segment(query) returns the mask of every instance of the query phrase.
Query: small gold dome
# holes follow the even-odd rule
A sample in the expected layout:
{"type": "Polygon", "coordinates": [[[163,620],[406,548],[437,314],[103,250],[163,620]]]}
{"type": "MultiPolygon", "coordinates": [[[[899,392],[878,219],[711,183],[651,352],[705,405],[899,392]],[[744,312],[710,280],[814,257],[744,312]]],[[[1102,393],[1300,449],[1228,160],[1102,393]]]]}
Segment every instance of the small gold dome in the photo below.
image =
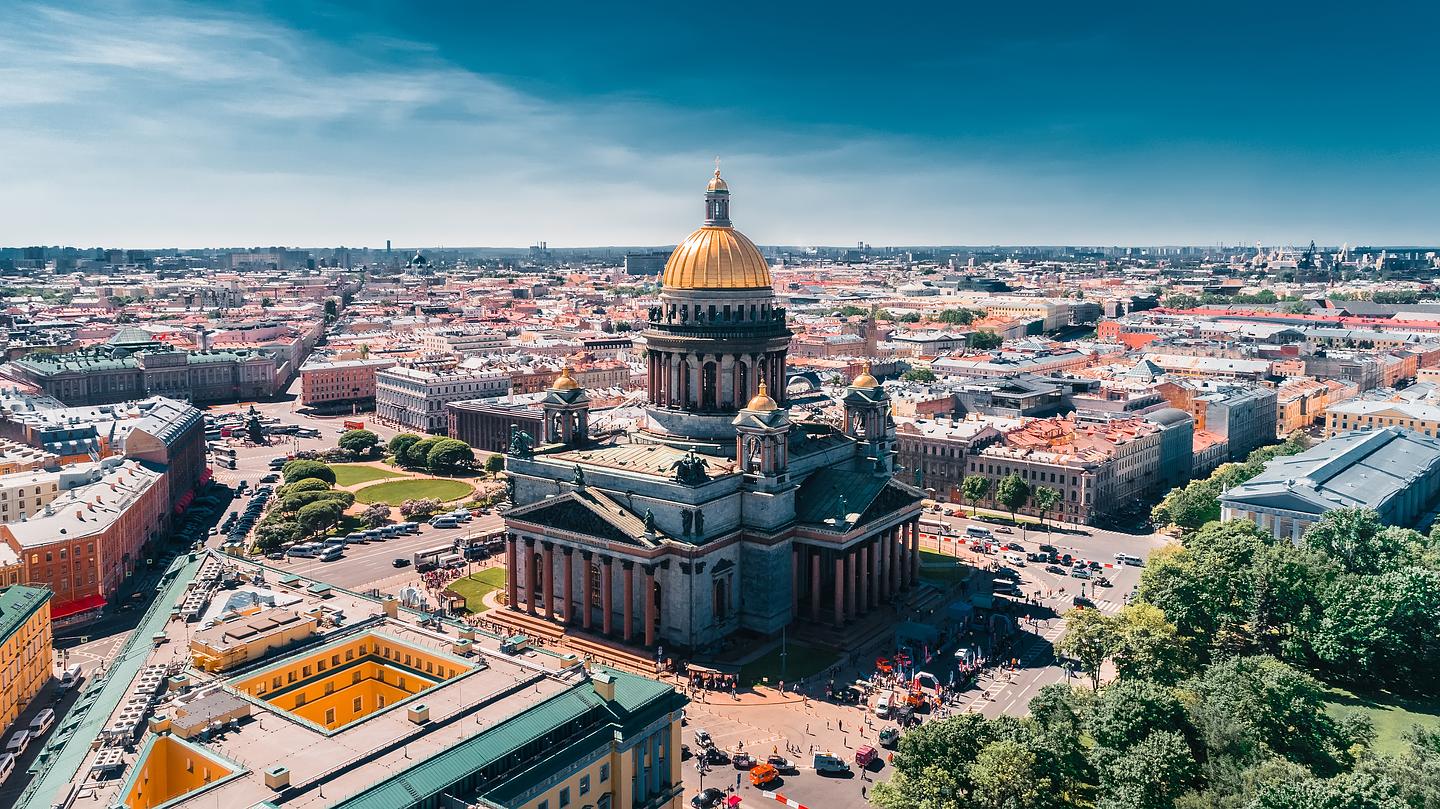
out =
{"type": "Polygon", "coordinates": [[[879,387],[880,383],[871,373],[871,367],[868,361],[864,363],[861,373],[852,380],[851,387],[862,388],[872,388],[879,387]]]}
{"type": "Polygon", "coordinates": [[[555,381],[551,387],[552,390],[572,390],[580,388],[579,384],[571,375],[571,368],[567,365],[562,368],[561,374],[555,381]]]}
{"type": "Polygon", "coordinates": [[[728,186],[721,176],[719,168],[717,168],[714,173],[713,177],[709,182],[706,190],[710,192],[719,191],[728,191],[728,186]]]}
{"type": "Polygon", "coordinates": [[[695,231],[675,249],[667,262],[662,278],[662,287],[668,289],[754,289],[771,287],[773,283],[769,267],[753,242],[732,227],[704,226],[695,231]]]}
{"type": "Polygon", "coordinates": [[[779,409],[779,406],[775,400],[768,395],[766,383],[762,381],[758,387],[757,393],[748,403],[745,409],[753,411],[769,412],[779,409]]]}

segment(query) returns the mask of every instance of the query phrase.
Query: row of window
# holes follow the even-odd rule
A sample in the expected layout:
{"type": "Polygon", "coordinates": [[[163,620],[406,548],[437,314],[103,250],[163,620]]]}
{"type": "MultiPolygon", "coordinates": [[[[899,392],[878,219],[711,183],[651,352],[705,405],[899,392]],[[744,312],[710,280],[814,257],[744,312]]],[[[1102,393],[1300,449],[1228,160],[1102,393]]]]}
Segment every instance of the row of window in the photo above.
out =
{"type": "MultiPolygon", "coordinates": [[[[560,789],[558,796],[558,809],[566,809],[571,803],[571,789],[567,786],[560,789]]],[[[581,776],[578,785],[578,792],[581,797],[588,795],[591,791],[591,780],[589,774],[581,776]]],[[[602,762],[599,773],[599,783],[607,783],[610,777],[610,765],[602,762]]],[[[549,809],[549,799],[539,801],[537,809],[549,809]]]]}

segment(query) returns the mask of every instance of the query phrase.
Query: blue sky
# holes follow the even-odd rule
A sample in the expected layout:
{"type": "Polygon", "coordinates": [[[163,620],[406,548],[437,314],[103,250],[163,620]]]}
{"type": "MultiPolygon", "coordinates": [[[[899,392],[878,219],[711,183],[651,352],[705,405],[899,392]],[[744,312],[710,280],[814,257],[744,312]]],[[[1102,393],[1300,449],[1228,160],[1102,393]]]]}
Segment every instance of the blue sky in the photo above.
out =
{"type": "Polygon", "coordinates": [[[1433,43],[1440,12],[1423,3],[758,3],[548,4],[334,2],[32,4],[0,0],[0,242],[126,246],[359,245],[589,245],[673,244],[698,222],[702,187],[717,153],[733,189],[736,224],[766,244],[1143,244],[1286,243],[1429,244],[1440,242],[1440,73],[1433,43]]]}

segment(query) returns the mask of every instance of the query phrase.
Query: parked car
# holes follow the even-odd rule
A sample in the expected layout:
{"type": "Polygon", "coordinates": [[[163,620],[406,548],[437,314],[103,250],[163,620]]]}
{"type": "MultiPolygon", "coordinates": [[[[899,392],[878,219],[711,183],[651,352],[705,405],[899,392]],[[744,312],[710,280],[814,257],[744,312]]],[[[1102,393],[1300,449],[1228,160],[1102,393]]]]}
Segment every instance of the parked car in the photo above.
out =
{"type": "Polygon", "coordinates": [[[795,762],[783,756],[777,755],[771,755],[767,757],[767,763],[774,767],[777,771],[783,774],[796,772],[798,768],[795,762]]]}
{"type": "Polygon", "coordinates": [[[711,787],[692,797],[691,802],[693,809],[715,809],[722,804],[726,796],[725,792],[717,788],[711,787]]]}
{"type": "Polygon", "coordinates": [[[779,771],[772,765],[768,763],[761,763],[750,769],[750,780],[752,785],[758,787],[764,787],[779,778],[779,771]]]}
{"type": "Polygon", "coordinates": [[[756,759],[752,754],[744,752],[731,753],[731,762],[736,769],[749,769],[755,767],[757,763],[756,759]]]}
{"type": "Polygon", "coordinates": [[[1092,575],[1089,570],[1081,568],[1073,569],[1070,576],[1079,579],[1091,579],[1092,575]]]}
{"type": "Polygon", "coordinates": [[[702,748],[710,748],[714,746],[713,740],[708,732],[704,728],[694,730],[694,739],[697,745],[702,748]]]}
{"type": "Polygon", "coordinates": [[[1066,569],[1055,564],[1046,565],[1045,571],[1051,573],[1061,575],[1066,575],[1068,571],[1066,569]]]}
{"type": "Polygon", "coordinates": [[[845,761],[834,754],[829,752],[815,752],[812,761],[812,765],[817,774],[823,775],[833,773],[847,773],[851,771],[850,765],[845,761]]]}
{"type": "Polygon", "coordinates": [[[893,750],[898,744],[899,736],[900,735],[898,729],[892,728],[885,728],[879,732],[879,741],[882,746],[893,750]]]}

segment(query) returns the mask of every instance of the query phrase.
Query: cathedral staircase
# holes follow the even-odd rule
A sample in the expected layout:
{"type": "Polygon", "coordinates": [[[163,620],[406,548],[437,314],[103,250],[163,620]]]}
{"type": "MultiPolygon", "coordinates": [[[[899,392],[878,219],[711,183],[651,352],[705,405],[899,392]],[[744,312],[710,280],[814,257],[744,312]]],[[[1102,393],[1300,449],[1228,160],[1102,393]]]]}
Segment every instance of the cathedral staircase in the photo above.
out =
{"type": "Polygon", "coordinates": [[[653,655],[642,648],[626,646],[574,627],[564,627],[541,617],[502,608],[488,610],[483,616],[489,621],[499,624],[516,633],[524,634],[543,643],[607,665],[653,675],[654,671],[653,655]]]}
{"type": "Polygon", "coordinates": [[[551,643],[557,643],[564,635],[563,628],[538,616],[531,616],[527,613],[504,609],[492,609],[484,614],[485,619],[500,624],[510,630],[519,633],[551,643]]]}

